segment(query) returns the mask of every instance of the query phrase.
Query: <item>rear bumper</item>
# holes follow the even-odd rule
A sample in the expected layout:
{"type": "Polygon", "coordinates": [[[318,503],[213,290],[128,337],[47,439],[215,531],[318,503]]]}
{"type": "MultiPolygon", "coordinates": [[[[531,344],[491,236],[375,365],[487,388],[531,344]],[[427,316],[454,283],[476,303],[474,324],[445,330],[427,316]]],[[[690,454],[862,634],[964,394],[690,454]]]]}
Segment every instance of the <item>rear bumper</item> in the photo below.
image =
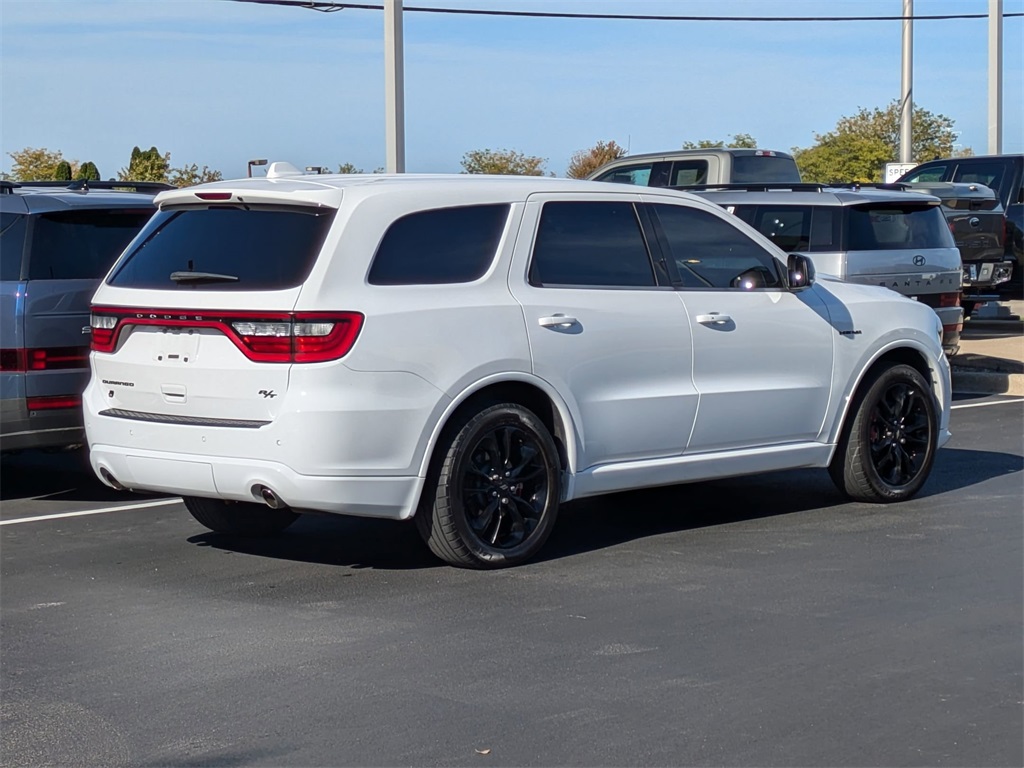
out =
{"type": "Polygon", "coordinates": [[[943,330],[942,346],[945,354],[949,357],[955,355],[959,350],[964,321],[963,311],[962,307],[944,307],[935,309],[936,314],[942,324],[943,330]]]}
{"type": "Polygon", "coordinates": [[[90,462],[98,477],[109,486],[116,487],[114,482],[131,490],[141,490],[260,503],[259,486],[270,488],[283,502],[296,511],[314,511],[401,520],[412,517],[424,480],[415,476],[318,476],[302,475],[277,462],[186,454],[96,444],[91,446],[90,462]]]}
{"type": "Polygon", "coordinates": [[[66,408],[29,414],[24,398],[0,400],[0,451],[13,451],[43,448],[60,448],[85,444],[85,438],[81,408],[66,408]]]}

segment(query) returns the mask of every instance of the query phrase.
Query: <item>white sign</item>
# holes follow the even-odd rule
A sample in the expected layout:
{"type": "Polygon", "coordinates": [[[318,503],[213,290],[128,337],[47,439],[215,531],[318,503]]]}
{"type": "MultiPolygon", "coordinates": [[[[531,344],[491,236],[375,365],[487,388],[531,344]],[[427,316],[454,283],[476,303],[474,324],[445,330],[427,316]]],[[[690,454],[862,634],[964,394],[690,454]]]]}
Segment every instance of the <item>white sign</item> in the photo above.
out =
{"type": "Polygon", "coordinates": [[[903,175],[917,166],[915,163],[886,163],[885,168],[884,179],[885,183],[892,183],[896,181],[903,175]]]}

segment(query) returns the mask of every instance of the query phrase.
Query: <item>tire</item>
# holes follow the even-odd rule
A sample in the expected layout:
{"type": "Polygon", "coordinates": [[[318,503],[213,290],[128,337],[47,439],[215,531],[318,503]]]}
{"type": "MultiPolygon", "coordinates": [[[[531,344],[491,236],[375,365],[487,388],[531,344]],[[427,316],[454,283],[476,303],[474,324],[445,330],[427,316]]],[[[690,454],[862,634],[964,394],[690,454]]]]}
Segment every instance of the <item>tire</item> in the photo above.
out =
{"type": "Polygon", "coordinates": [[[856,501],[887,503],[908,499],[918,492],[929,475],[937,448],[938,419],[934,397],[922,374],[908,365],[894,365],[874,374],[865,381],[853,403],[849,418],[829,468],[830,475],[839,489],[856,501]]]}
{"type": "Polygon", "coordinates": [[[280,532],[293,523],[300,515],[286,508],[274,509],[258,503],[233,502],[216,499],[186,496],[182,498],[187,509],[198,522],[215,532],[245,537],[256,537],[269,536],[280,532]]]}
{"type": "Polygon", "coordinates": [[[547,428],[535,414],[518,404],[504,403],[485,408],[451,425],[438,445],[415,520],[420,534],[434,554],[451,565],[468,568],[491,569],[518,565],[537,553],[549,536],[558,513],[561,469],[557,448],[547,428]]]}

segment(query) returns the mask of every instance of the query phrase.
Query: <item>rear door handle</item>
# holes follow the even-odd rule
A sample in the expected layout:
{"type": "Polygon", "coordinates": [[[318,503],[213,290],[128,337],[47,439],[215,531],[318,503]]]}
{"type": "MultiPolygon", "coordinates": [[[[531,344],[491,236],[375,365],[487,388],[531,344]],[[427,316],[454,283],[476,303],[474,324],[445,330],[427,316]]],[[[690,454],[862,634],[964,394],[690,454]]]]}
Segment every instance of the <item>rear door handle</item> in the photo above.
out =
{"type": "Polygon", "coordinates": [[[708,314],[697,315],[695,319],[698,323],[707,325],[722,324],[732,322],[732,318],[730,316],[713,312],[708,314]]]}
{"type": "Polygon", "coordinates": [[[553,328],[558,327],[569,327],[578,323],[578,320],[574,317],[561,314],[556,314],[552,316],[542,317],[538,319],[538,324],[543,327],[553,328]]]}

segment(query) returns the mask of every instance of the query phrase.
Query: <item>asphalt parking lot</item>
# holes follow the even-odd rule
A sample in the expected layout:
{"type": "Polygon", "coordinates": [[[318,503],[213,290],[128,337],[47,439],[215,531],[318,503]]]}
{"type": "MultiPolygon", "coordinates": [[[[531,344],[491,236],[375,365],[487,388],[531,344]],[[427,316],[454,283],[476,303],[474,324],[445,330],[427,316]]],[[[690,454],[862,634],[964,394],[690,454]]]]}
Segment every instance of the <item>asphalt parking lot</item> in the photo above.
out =
{"type": "Polygon", "coordinates": [[[956,401],[953,434],[921,496],[900,506],[884,507],[846,503],[822,471],[802,471],[622,494],[568,506],[539,562],[493,574],[461,571],[436,563],[408,524],[324,517],[302,519],[277,541],[243,543],[203,531],[177,500],[116,493],[90,478],[79,455],[25,454],[4,459],[0,481],[0,671],[3,765],[958,765],[1024,765],[1022,706],[1024,400],[990,395],[956,401]]]}

